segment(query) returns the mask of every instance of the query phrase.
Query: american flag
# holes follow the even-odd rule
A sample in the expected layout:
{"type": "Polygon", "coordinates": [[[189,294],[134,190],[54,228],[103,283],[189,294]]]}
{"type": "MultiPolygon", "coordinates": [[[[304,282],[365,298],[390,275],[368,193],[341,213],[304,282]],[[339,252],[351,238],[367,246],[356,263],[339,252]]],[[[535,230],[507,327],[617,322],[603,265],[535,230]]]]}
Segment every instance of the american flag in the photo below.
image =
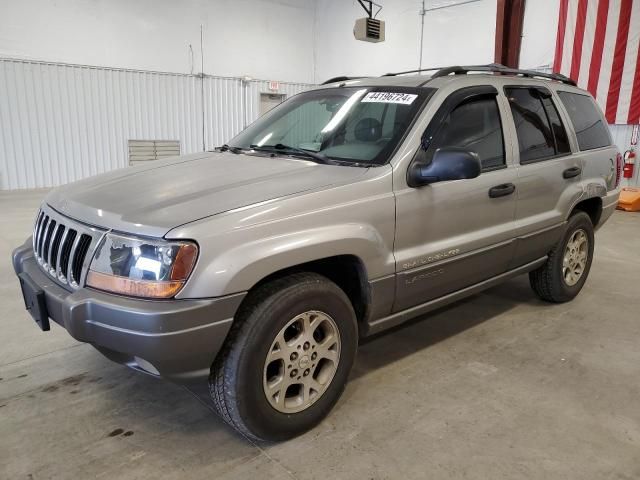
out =
{"type": "Polygon", "coordinates": [[[605,113],[609,124],[640,124],[640,0],[560,0],[559,21],[553,70],[570,77],[594,96],[605,113]]]}

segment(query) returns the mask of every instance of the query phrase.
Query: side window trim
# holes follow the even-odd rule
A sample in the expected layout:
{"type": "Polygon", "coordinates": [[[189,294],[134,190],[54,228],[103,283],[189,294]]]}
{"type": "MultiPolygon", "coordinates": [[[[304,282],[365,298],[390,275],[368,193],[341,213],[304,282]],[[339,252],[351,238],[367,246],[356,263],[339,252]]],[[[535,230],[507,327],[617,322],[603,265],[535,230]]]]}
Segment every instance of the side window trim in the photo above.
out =
{"type": "MultiPolygon", "coordinates": [[[[568,139],[570,133],[566,127],[566,119],[563,119],[559,106],[560,101],[556,100],[552,92],[545,87],[537,85],[504,85],[503,92],[509,104],[507,89],[520,89],[535,90],[539,92],[546,98],[550,99],[551,103],[556,109],[563,128],[568,139]]],[[[524,161],[518,155],[518,165],[524,165],[535,164],[541,162],[557,159],[572,155],[574,153],[570,143],[568,152],[562,152],[558,153],[558,142],[555,133],[551,127],[551,131],[553,137],[555,154],[524,161]]],[[[517,138],[517,129],[515,125],[515,118],[510,110],[511,122],[513,126],[513,131],[516,136],[516,149],[519,153],[517,138]]],[[[551,121],[547,107],[543,102],[541,102],[543,110],[548,123],[551,126],[551,121]]]]}
{"type": "Polygon", "coordinates": [[[418,161],[422,153],[428,151],[431,143],[441,129],[445,119],[458,107],[465,103],[483,99],[484,98],[493,98],[496,102],[496,109],[500,126],[502,147],[504,158],[504,164],[492,167],[482,168],[482,173],[490,172],[507,168],[507,157],[505,137],[505,129],[503,116],[498,99],[499,92],[494,86],[488,85],[475,85],[477,86],[464,87],[451,93],[442,103],[434,115],[429,122],[421,137],[420,145],[407,169],[407,174],[414,163],[418,161]]]}

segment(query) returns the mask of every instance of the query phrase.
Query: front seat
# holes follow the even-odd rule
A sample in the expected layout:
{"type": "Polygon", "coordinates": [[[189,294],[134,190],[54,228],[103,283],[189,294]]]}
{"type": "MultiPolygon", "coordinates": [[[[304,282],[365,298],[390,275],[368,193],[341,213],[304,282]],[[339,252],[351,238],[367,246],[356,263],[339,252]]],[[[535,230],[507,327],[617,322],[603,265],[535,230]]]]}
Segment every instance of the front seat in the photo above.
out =
{"type": "Polygon", "coordinates": [[[377,119],[370,117],[366,117],[357,122],[354,131],[354,135],[357,140],[361,142],[369,143],[378,141],[382,135],[382,124],[377,119]]]}

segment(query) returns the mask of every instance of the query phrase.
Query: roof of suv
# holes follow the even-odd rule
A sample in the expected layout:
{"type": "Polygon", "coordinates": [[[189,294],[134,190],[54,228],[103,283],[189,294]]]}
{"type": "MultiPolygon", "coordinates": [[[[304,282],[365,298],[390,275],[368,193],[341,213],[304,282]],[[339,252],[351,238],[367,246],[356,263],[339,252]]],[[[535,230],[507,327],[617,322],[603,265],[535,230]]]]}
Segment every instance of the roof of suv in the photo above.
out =
{"type": "Polygon", "coordinates": [[[575,87],[575,82],[563,75],[525,70],[511,69],[498,64],[458,67],[449,67],[438,69],[429,69],[387,74],[379,77],[336,77],[323,83],[321,87],[349,86],[353,85],[380,86],[429,87],[438,88],[448,83],[465,78],[478,78],[478,81],[490,82],[499,79],[509,78],[509,82],[529,84],[533,81],[546,83],[563,84],[570,87],[575,87]],[[420,72],[430,72],[425,74],[420,72]]]}

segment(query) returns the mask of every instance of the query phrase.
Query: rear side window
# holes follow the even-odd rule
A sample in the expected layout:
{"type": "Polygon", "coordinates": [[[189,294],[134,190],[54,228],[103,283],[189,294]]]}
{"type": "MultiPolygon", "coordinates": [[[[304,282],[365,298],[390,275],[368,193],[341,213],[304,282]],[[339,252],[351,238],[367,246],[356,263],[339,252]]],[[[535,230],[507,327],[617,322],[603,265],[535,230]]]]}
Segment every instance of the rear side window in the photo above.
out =
{"type": "Polygon", "coordinates": [[[505,166],[503,136],[498,107],[495,98],[482,98],[461,104],[448,114],[430,146],[433,151],[445,147],[460,147],[477,154],[480,158],[483,170],[489,170],[505,166]]]}
{"type": "Polygon", "coordinates": [[[607,128],[599,111],[594,101],[590,96],[566,92],[557,92],[568,113],[574,128],[576,134],[579,147],[582,151],[608,146],[610,145],[610,139],[607,128]]]}
{"type": "Polygon", "coordinates": [[[520,155],[520,163],[523,164],[547,159],[570,152],[566,131],[560,119],[557,109],[551,99],[550,93],[533,88],[506,88],[505,91],[509,101],[517,133],[520,155]]]}

